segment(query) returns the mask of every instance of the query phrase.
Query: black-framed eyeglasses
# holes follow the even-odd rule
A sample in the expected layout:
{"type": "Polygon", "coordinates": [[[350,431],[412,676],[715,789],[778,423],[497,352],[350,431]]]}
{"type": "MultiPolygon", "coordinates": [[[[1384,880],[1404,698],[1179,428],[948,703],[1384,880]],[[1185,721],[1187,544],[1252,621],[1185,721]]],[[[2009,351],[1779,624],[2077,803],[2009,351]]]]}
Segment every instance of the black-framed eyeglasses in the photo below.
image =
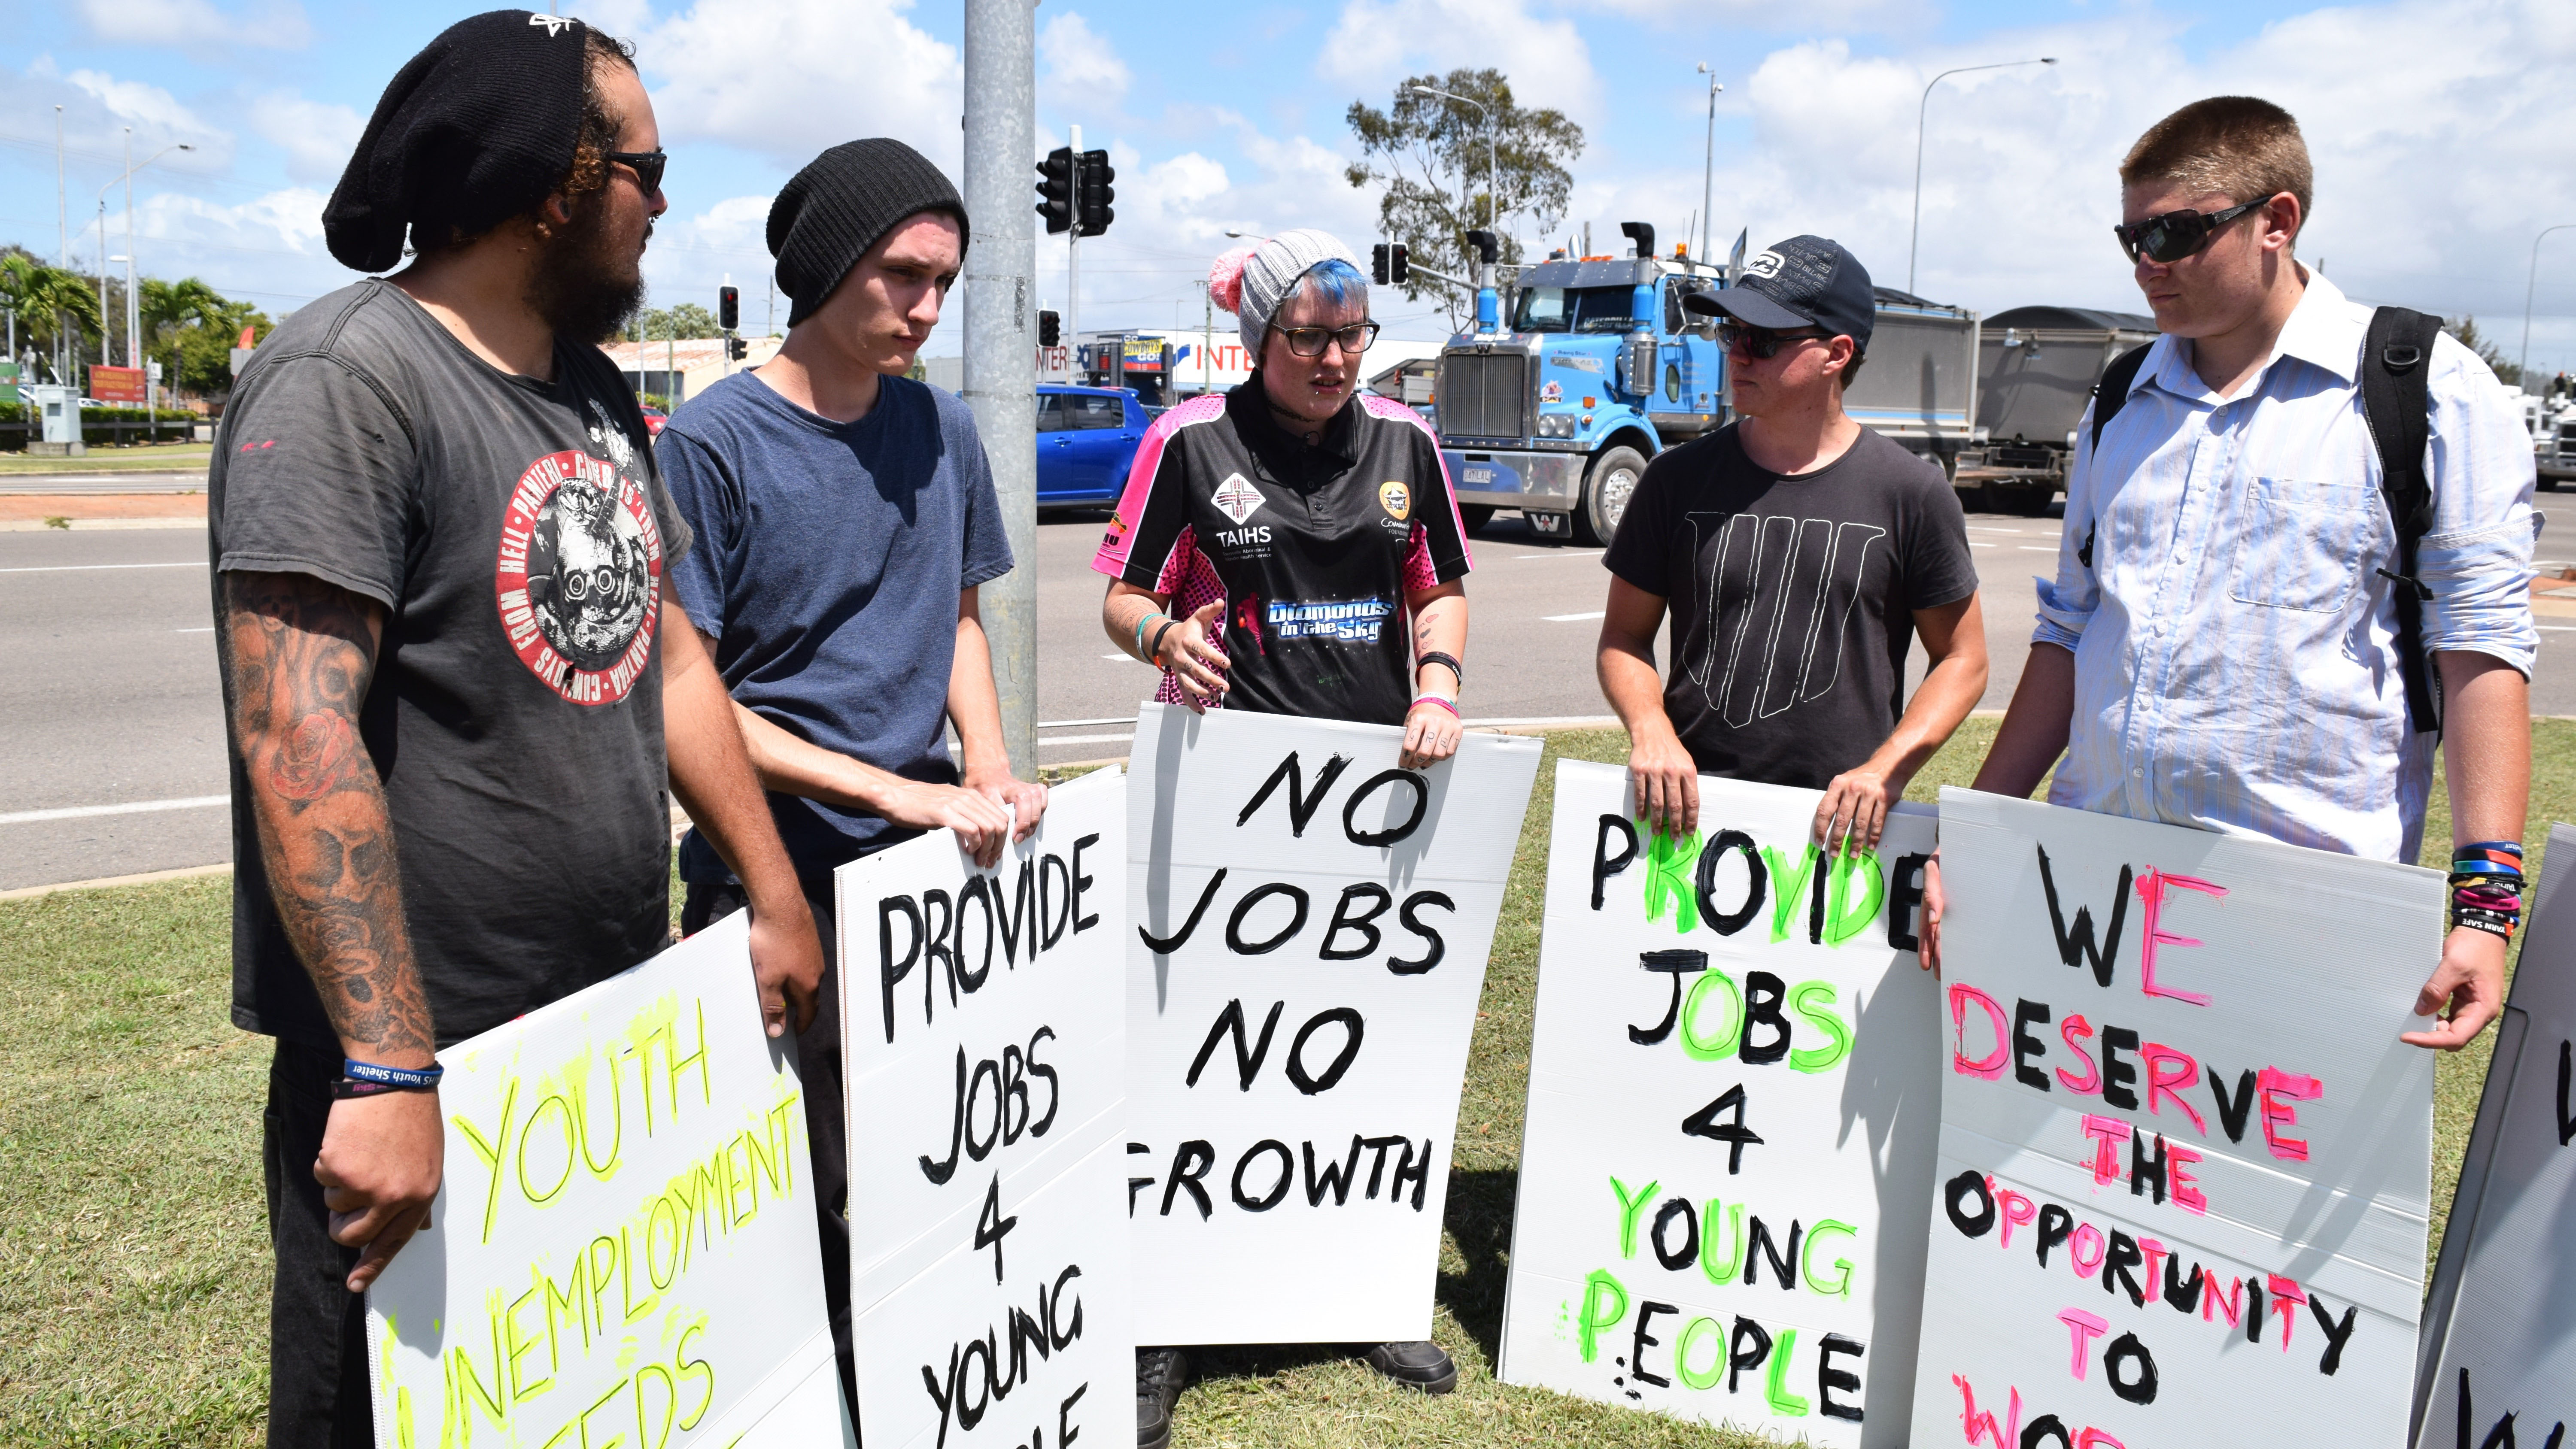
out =
{"type": "Polygon", "coordinates": [[[2120,224],[2113,228],[2116,238],[2133,264],[2144,257],[2162,265],[2180,261],[2205,249],[2224,226],[2269,204],[2268,197],[2207,214],[2185,209],[2154,216],[2134,224],[2120,224]]]}
{"type": "Polygon", "coordinates": [[[1380,330],[1380,324],[1370,321],[1335,329],[1312,327],[1278,328],[1293,355],[1306,358],[1322,357],[1328,340],[1338,345],[1344,355],[1357,356],[1369,349],[1380,330]]]}
{"type": "Polygon", "coordinates": [[[644,193],[649,196],[659,192],[667,160],[666,152],[658,150],[650,152],[607,152],[603,158],[611,163],[622,164],[633,170],[644,193]]]}
{"type": "Polygon", "coordinates": [[[1813,339],[1822,340],[1830,336],[1820,330],[1780,331],[1756,327],[1733,321],[1719,322],[1716,330],[1718,343],[1729,351],[1740,350],[1753,359],[1768,360],[1776,356],[1782,348],[1792,342],[1813,339]]]}

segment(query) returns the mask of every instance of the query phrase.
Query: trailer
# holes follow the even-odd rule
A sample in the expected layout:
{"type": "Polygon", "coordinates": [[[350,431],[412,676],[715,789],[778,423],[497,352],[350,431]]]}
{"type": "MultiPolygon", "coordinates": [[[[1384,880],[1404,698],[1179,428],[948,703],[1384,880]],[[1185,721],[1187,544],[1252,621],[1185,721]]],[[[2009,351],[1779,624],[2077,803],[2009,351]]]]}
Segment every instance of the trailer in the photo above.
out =
{"type": "Polygon", "coordinates": [[[2081,421],[2104,371],[2116,357],[2159,336],[2154,320],[2145,315],[2052,306],[2024,306],[1986,318],[1979,351],[1977,420],[1983,444],[1962,453],[1954,480],[1971,507],[2035,517],[2043,515],[2064,487],[2081,421]]]}

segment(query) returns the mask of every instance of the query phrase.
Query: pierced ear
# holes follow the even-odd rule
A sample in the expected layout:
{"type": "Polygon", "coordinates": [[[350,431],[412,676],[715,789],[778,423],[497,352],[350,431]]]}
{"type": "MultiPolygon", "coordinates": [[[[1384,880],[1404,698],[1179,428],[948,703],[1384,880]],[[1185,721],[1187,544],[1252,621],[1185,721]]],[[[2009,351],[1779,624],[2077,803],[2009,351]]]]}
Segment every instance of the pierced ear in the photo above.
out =
{"type": "Polygon", "coordinates": [[[557,226],[569,225],[572,220],[571,203],[566,195],[560,191],[550,194],[541,205],[546,220],[557,226]]]}

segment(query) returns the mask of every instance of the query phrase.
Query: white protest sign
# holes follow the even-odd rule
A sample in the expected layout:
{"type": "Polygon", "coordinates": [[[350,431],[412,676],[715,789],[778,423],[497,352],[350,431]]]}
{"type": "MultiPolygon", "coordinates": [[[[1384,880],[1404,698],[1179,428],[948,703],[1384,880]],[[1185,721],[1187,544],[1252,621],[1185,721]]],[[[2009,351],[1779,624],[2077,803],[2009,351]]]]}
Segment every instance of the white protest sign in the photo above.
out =
{"type": "Polygon", "coordinates": [[[1180,1344],[1404,1341],[1428,1338],[1453,1130],[1485,964],[1541,747],[1538,740],[1470,733],[1451,760],[1420,770],[1398,769],[1400,729],[1224,711],[1202,716],[1150,703],[1140,710],[1130,793],[1129,1206],[1139,1342],[1180,1344]]]}
{"type": "Polygon", "coordinates": [[[2434,1055],[2398,1040],[2442,948],[2443,877],[2412,867],[1949,789],[1942,794],[1944,1011],[1942,1131],[1913,1419],[1916,1444],[1994,1444],[2006,1449],[2142,1449],[2187,1444],[2403,1446],[2423,1290],[2434,1055]]]}
{"type": "Polygon", "coordinates": [[[2426,1381],[2418,1384],[2420,1449],[2497,1449],[2510,1444],[2559,1449],[2576,1419],[2576,1088],[2576,893],[2576,827],[2553,825],[2523,948],[2447,1227],[2427,1312],[2422,1360],[2426,1381]]]}
{"type": "Polygon", "coordinates": [[[852,1445],[826,1318],[804,1112],[791,1044],[764,1035],[748,955],[748,917],[738,913],[635,968],[441,1052],[440,1108],[448,1115],[444,1177],[427,1229],[409,1242],[367,1293],[377,1443],[393,1449],[490,1441],[533,1446],[852,1445]]]}
{"type": "Polygon", "coordinates": [[[1820,793],[1702,776],[1699,838],[1679,841],[1634,824],[1623,767],[1559,762],[1530,1081],[1501,1357],[1504,1380],[1837,1447],[1905,1444],[1939,1108],[1939,988],[1913,953],[1922,861],[1934,847],[1934,816],[1920,809],[1891,816],[1878,851],[1823,861],[1809,838],[1820,793]]]}
{"type": "Polygon", "coordinates": [[[1087,1430],[1093,1442],[1125,1435],[1132,1373],[1123,1200],[1125,793],[1119,771],[1108,768],[1055,790],[1037,833],[1007,848],[996,870],[979,870],[944,830],[879,852],[835,872],[848,1107],[854,1359],[863,1442],[881,1449],[985,1445],[1059,1449],[1087,1430]]]}

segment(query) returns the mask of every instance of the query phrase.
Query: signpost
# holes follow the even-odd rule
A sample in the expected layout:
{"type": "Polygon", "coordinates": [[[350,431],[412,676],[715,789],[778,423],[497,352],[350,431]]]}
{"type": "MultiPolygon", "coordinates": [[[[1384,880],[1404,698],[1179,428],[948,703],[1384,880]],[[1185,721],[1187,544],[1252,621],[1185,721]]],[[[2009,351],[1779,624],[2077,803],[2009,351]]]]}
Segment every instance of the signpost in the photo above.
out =
{"type": "Polygon", "coordinates": [[[1469,734],[1451,760],[1418,771],[1398,768],[1400,729],[1148,704],[1140,709],[1129,798],[1129,1207],[1139,1342],[1188,1344],[1406,1341],[1429,1338],[1452,1132],[1492,933],[1541,747],[1537,739],[1469,734]]]}
{"type": "Polygon", "coordinates": [[[1935,845],[1931,812],[1907,807],[1891,817],[1877,852],[1823,859],[1809,839],[1819,793],[1702,777],[1700,837],[1677,841],[1636,824],[1624,768],[1563,760],[1558,767],[1532,1063],[1499,1374],[1508,1381],[1829,1446],[1906,1444],[1939,1107],[1939,985],[1916,961],[1921,865],[1935,845]]]}
{"type": "Polygon", "coordinates": [[[93,364],[89,366],[90,382],[89,397],[104,402],[143,404],[148,401],[147,376],[143,369],[93,364]]]}
{"type": "Polygon", "coordinates": [[[1915,1443],[2068,1449],[2197,1444],[2404,1446],[2424,1279],[2434,1055],[2398,1040],[2441,949],[2443,877],[2411,867],[1946,789],[1941,811],[1945,886],[1942,1127],[1913,1418],[1915,1443]]]}
{"type": "Polygon", "coordinates": [[[1055,790],[1039,831],[981,870],[941,831],[844,865],[835,876],[841,939],[841,1015],[847,1052],[853,1326],[861,1436],[871,1446],[1048,1446],[1115,1441],[1124,1431],[1133,1368],[1125,1200],[1125,789],[1113,768],[1055,790]]]}
{"type": "Polygon", "coordinates": [[[427,1229],[411,1240],[367,1294],[377,1443],[391,1447],[501,1442],[532,1445],[856,1446],[846,1421],[820,1283],[820,1252],[800,1089],[789,1044],[764,1035],[749,966],[747,915],[738,913],[630,971],[441,1052],[440,1107],[449,1115],[444,1177],[427,1229]]]}

